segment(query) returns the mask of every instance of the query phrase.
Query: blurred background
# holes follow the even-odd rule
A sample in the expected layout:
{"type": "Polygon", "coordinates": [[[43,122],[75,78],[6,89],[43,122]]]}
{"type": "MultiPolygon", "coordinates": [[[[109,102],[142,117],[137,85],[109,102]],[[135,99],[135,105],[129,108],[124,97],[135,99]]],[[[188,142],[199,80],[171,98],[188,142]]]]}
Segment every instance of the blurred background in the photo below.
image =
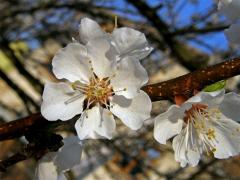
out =
{"type": "MultiPolygon", "coordinates": [[[[235,57],[239,55],[238,45],[229,44],[223,32],[229,25],[225,18],[217,12],[217,1],[209,0],[103,0],[0,0],[0,123],[8,122],[39,111],[42,91],[46,81],[56,81],[51,71],[51,61],[55,53],[62,47],[72,41],[72,37],[78,40],[78,26],[81,18],[86,17],[92,18],[100,24],[105,31],[112,32],[114,25],[114,18],[117,14],[119,27],[126,26],[144,32],[149,42],[155,49],[142,63],[149,73],[151,83],[161,82],[216,63],[235,57]]],[[[114,179],[204,179],[240,179],[240,156],[225,160],[218,160],[205,156],[197,167],[180,168],[179,164],[174,160],[174,156],[170,142],[166,147],[159,144],[153,139],[153,120],[148,120],[140,130],[136,132],[130,130],[119,121],[115,137],[112,141],[102,140],[88,140],[84,149],[81,164],[67,173],[71,180],[78,179],[94,180],[101,179],[109,180],[114,179]]],[[[0,180],[29,180],[34,179],[36,164],[36,160],[30,159],[10,167],[6,173],[0,173],[0,180]]],[[[0,142],[0,160],[4,159],[17,152],[25,145],[25,141],[21,139],[17,139],[0,142]]],[[[240,92],[240,77],[234,77],[227,81],[227,91],[240,92]]],[[[152,115],[153,117],[167,109],[171,103],[167,101],[163,101],[154,103],[152,115]]]]}

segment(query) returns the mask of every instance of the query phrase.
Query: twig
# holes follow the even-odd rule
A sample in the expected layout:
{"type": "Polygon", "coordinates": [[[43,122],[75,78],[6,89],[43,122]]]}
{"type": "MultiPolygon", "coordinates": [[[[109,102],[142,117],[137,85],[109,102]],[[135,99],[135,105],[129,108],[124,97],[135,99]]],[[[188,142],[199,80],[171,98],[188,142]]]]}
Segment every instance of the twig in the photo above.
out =
{"type": "MultiPolygon", "coordinates": [[[[9,78],[0,68],[0,78],[2,78],[12,89],[12,90],[16,92],[21,100],[25,103],[30,102],[33,106],[35,108],[38,110],[39,109],[39,105],[27,94],[16,84],[10,79],[9,78]]],[[[30,111],[27,105],[25,105],[28,111],[30,111]]]]}
{"type": "Polygon", "coordinates": [[[9,166],[13,165],[21,161],[34,157],[35,159],[39,159],[45,154],[50,151],[56,151],[63,145],[62,140],[62,136],[47,132],[43,132],[39,131],[41,132],[32,132],[28,135],[26,137],[29,142],[29,143],[26,147],[22,149],[22,151],[13,155],[5,160],[1,161],[0,162],[0,171],[5,172],[9,166]]]}
{"type": "Polygon", "coordinates": [[[1,38],[0,42],[0,46],[3,51],[4,51],[6,56],[9,58],[16,68],[20,73],[21,74],[28,79],[31,84],[36,91],[41,93],[43,90],[43,84],[39,81],[41,80],[36,79],[35,77],[31,75],[20,61],[18,57],[16,56],[14,52],[10,47],[9,43],[7,39],[1,38]]]}

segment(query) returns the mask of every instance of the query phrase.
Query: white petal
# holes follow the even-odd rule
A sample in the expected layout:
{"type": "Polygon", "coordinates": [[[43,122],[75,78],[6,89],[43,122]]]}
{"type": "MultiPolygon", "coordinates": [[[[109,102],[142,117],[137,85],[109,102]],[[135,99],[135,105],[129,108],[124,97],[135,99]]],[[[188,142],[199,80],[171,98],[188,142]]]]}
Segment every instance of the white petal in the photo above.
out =
{"type": "Polygon", "coordinates": [[[232,45],[239,46],[240,36],[239,37],[240,28],[240,24],[232,24],[229,28],[224,31],[225,34],[228,40],[232,45]]]}
{"type": "Polygon", "coordinates": [[[126,97],[127,98],[133,98],[144,84],[146,84],[148,80],[148,75],[146,71],[143,67],[138,60],[132,58],[126,57],[118,63],[118,67],[115,73],[116,76],[112,78],[110,83],[112,86],[114,91],[120,91],[115,93],[117,95],[122,95],[126,97]],[[122,90],[126,88],[125,92],[122,90]]]}
{"type": "Polygon", "coordinates": [[[58,180],[68,180],[64,174],[63,173],[59,173],[58,178],[58,180]]]}
{"type": "Polygon", "coordinates": [[[222,113],[229,118],[235,121],[236,121],[240,122],[240,95],[239,95],[235,93],[227,93],[229,94],[225,94],[224,99],[221,104],[219,108],[222,113]]]}
{"type": "Polygon", "coordinates": [[[54,161],[54,163],[58,168],[58,170],[62,172],[70,169],[76,165],[80,163],[82,151],[83,145],[82,143],[77,136],[72,136],[64,139],[63,140],[64,144],[63,147],[60,148],[56,155],[56,157],[54,161]]]}
{"type": "Polygon", "coordinates": [[[113,116],[109,114],[109,110],[103,109],[97,105],[92,108],[88,110],[84,111],[79,120],[76,122],[75,126],[78,136],[81,140],[86,139],[99,139],[106,138],[111,139],[116,126],[115,123],[113,116]]]}
{"type": "Polygon", "coordinates": [[[231,0],[233,1],[226,0],[228,1],[224,0],[226,1],[224,2],[219,6],[221,6],[219,12],[224,14],[227,18],[229,20],[232,22],[234,22],[239,19],[240,13],[239,11],[240,7],[240,1],[238,0],[231,0]]]}
{"type": "Polygon", "coordinates": [[[182,112],[178,106],[174,105],[172,105],[168,110],[167,112],[161,114],[156,117],[155,116],[154,133],[154,137],[158,142],[162,144],[166,144],[166,141],[171,138],[177,134],[179,134],[182,128],[183,122],[184,121],[178,118],[181,118],[183,113],[182,112]]]}
{"type": "Polygon", "coordinates": [[[110,139],[111,139],[115,130],[116,126],[116,124],[113,116],[111,112],[108,110],[104,108],[100,107],[98,112],[100,117],[101,118],[96,118],[95,127],[94,129],[96,133],[103,137],[110,139]]]}
{"type": "Polygon", "coordinates": [[[109,104],[114,106],[110,109],[113,114],[120,118],[124,124],[134,130],[140,129],[143,124],[143,121],[149,118],[152,106],[152,105],[151,101],[149,97],[145,92],[141,91],[140,92],[139,94],[132,99],[127,99],[123,96],[113,96],[113,101],[109,104]]]}
{"type": "Polygon", "coordinates": [[[111,76],[113,74],[112,72],[112,68],[113,62],[109,60],[106,56],[107,50],[108,52],[110,48],[110,44],[109,41],[104,38],[97,38],[99,39],[90,40],[86,46],[88,51],[88,54],[91,58],[92,65],[94,73],[100,78],[103,78],[111,76]]]}
{"type": "Polygon", "coordinates": [[[218,10],[220,10],[225,4],[225,6],[233,1],[231,0],[219,0],[218,5],[218,10]]]}
{"type": "Polygon", "coordinates": [[[54,153],[48,153],[39,160],[36,171],[36,179],[39,180],[47,180],[45,179],[57,180],[58,178],[58,173],[56,167],[53,162],[52,160],[54,155],[56,154],[54,153]]]}
{"type": "Polygon", "coordinates": [[[221,118],[217,123],[216,121],[214,127],[216,139],[215,146],[216,144],[216,150],[214,153],[214,157],[221,159],[223,159],[239,154],[240,150],[240,125],[237,123],[226,117],[225,118],[223,114],[221,118]]]}
{"type": "Polygon", "coordinates": [[[220,89],[222,90],[211,92],[200,92],[194,96],[187,100],[187,102],[191,102],[192,104],[192,102],[196,103],[200,102],[201,103],[206,104],[210,107],[215,107],[219,105],[222,101],[224,98],[225,91],[224,89],[220,89]]]}
{"type": "Polygon", "coordinates": [[[96,106],[89,110],[86,110],[82,113],[80,118],[76,121],[75,126],[76,131],[78,136],[80,139],[81,140],[87,139],[92,137],[93,135],[94,127],[94,123],[96,123],[96,119],[99,118],[100,118],[98,113],[97,112],[99,111],[97,106],[96,106]]]}
{"type": "Polygon", "coordinates": [[[83,102],[85,98],[85,96],[80,94],[75,93],[71,87],[71,86],[65,83],[46,83],[44,89],[42,99],[43,97],[43,101],[41,107],[41,112],[44,117],[49,120],[59,120],[57,119],[64,120],[68,120],[72,118],[76,115],[81,113],[83,108],[83,102]],[[64,102],[77,95],[79,95],[79,98],[72,102],[67,104],[64,102]]]}
{"type": "Polygon", "coordinates": [[[91,70],[90,69],[89,59],[87,55],[87,51],[85,47],[82,45],[78,43],[70,43],[64,48],[59,51],[54,57],[52,62],[53,68],[53,72],[58,79],[66,79],[72,82],[79,81],[84,82],[88,82],[89,78],[92,74],[91,70]]]}
{"type": "Polygon", "coordinates": [[[80,40],[81,42],[85,44],[89,41],[96,38],[103,37],[105,36],[105,34],[102,30],[100,26],[94,21],[88,18],[85,18],[81,19],[81,22],[79,26],[80,40]]]}
{"type": "Polygon", "coordinates": [[[121,57],[130,56],[132,56],[137,59],[142,59],[146,57],[152,50],[152,49],[148,44],[146,38],[144,34],[131,28],[123,27],[124,28],[119,28],[114,30],[112,34],[112,36],[113,44],[116,49],[121,57]]]}
{"type": "Polygon", "coordinates": [[[37,168],[37,176],[38,178],[36,179],[41,180],[47,180],[45,179],[57,180],[58,176],[57,169],[56,171],[56,167],[53,162],[42,162],[44,163],[40,163],[37,168]]]}
{"type": "MultiPolygon", "coordinates": [[[[173,149],[175,153],[175,158],[177,162],[180,162],[181,166],[184,167],[188,164],[192,166],[196,166],[198,163],[200,159],[200,153],[196,151],[194,151],[190,148],[188,148],[192,146],[188,146],[187,147],[186,142],[190,140],[189,139],[186,133],[186,129],[185,128],[182,132],[173,139],[173,149]]],[[[188,142],[189,144],[191,143],[189,142],[188,142]]]]}

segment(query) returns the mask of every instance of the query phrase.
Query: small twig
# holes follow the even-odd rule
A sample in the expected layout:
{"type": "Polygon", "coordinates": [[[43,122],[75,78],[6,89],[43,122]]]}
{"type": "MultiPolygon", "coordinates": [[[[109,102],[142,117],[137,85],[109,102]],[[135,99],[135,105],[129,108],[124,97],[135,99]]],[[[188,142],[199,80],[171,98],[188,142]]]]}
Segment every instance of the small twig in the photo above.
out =
{"type": "Polygon", "coordinates": [[[5,55],[9,58],[20,74],[22,74],[31,84],[36,91],[41,93],[43,90],[43,85],[40,80],[31,75],[21,62],[19,58],[15,55],[14,51],[11,49],[10,44],[8,40],[2,37],[1,36],[0,45],[1,49],[4,51],[5,55]]]}
{"type": "MultiPolygon", "coordinates": [[[[2,79],[11,87],[13,91],[15,91],[21,100],[26,103],[30,102],[33,106],[35,109],[39,109],[39,105],[27,94],[16,84],[10,79],[9,78],[0,68],[0,78],[2,79]]],[[[25,105],[27,110],[30,112],[31,112],[28,106],[29,105],[25,105]]]]}
{"type": "Polygon", "coordinates": [[[0,161],[0,170],[1,172],[5,172],[7,169],[9,167],[21,161],[31,158],[39,159],[45,154],[50,151],[56,151],[63,145],[62,141],[62,137],[59,135],[54,134],[52,133],[46,132],[42,131],[44,132],[32,132],[27,136],[26,137],[29,142],[29,144],[20,151],[22,152],[19,152],[6,159],[7,160],[0,161]]]}
{"type": "Polygon", "coordinates": [[[8,167],[14,164],[16,164],[16,163],[24,160],[27,159],[27,156],[23,154],[19,153],[16,154],[10,157],[6,160],[4,161],[0,161],[0,172],[6,172],[7,168],[8,167]]]}

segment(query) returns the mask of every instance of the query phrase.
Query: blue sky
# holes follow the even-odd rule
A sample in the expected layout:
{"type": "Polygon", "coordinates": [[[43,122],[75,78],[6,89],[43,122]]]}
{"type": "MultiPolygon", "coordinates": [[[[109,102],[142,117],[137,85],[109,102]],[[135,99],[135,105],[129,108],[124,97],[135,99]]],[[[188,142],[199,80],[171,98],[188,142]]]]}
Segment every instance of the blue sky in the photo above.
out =
{"type": "MultiPolygon", "coordinates": [[[[190,24],[191,22],[192,16],[201,14],[205,14],[207,11],[213,7],[216,7],[216,4],[214,4],[214,0],[199,0],[200,3],[195,4],[193,3],[187,3],[187,5],[183,6],[183,3],[187,1],[185,0],[177,0],[175,5],[174,8],[174,12],[179,14],[178,15],[176,21],[176,27],[174,28],[181,28],[190,24]],[[178,10],[181,9],[181,11],[178,10]],[[185,8],[180,8],[183,7],[185,8]]],[[[220,51],[225,50],[228,48],[228,44],[223,32],[219,32],[217,33],[215,32],[210,34],[198,36],[198,39],[220,51]]],[[[117,0],[107,3],[106,2],[108,1],[98,1],[98,5],[103,6],[111,6],[113,5],[118,8],[124,9],[125,7],[129,8],[133,11],[137,11],[130,5],[124,0],[117,0]]],[[[165,21],[171,24],[171,16],[167,10],[166,8],[163,8],[158,11],[158,15],[162,17],[165,21]]],[[[159,3],[163,3],[165,4],[170,1],[174,1],[172,0],[147,0],[148,4],[153,7],[159,4],[159,3]]],[[[124,16],[130,19],[142,21],[142,20],[145,20],[141,17],[133,15],[130,15],[126,13],[120,13],[116,11],[120,16],[124,16]]],[[[209,50],[193,41],[187,41],[192,45],[199,48],[203,51],[208,53],[212,53],[209,50]]],[[[37,41],[33,39],[29,41],[29,45],[33,48],[37,48],[39,45],[38,41],[37,41]]],[[[49,19],[49,21],[54,23],[55,21],[59,20],[53,17],[49,19]]],[[[197,27],[201,27],[203,24],[198,22],[197,27]]],[[[60,13],[65,11],[63,10],[59,10],[61,11],[56,11],[56,13],[60,13]]],[[[188,2],[190,1],[192,0],[188,0],[188,2]]]]}
{"type": "MultiPolygon", "coordinates": [[[[199,0],[199,3],[193,4],[195,3],[190,3],[189,4],[190,0],[188,1],[187,5],[183,6],[183,3],[187,2],[186,1],[186,0],[177,0],[175,6],[174,5],[174,10],[178,15],[176,21],[177,28],[181,28],[191,24],[191,22],[192,16],[206,14],[210,9],[215,8],[216,8],[216,4],[214,0],[199,0]],[[183,8],[180,7],[185,7],[183,8]]],[[[209,33],[204,35],[200,35],[198,36],[198,40],[202,41],[206,44],[213,47],[214,49],[219,51],[226,50],[228,47],[228,43],[225,36],[223,32],[216,32],[212,33],[209,33]]],[[[160,16],[166,21],[170,24],[171,24],[171,20],[170,15],[166,8],[163,8],[158,11],[158,15],[160,16]]],[[[172,0],[147,0],[147,2],[150,6],[154,7],[162,3],[167,4],[165,3],[172,0]]],[[[201,49],[201,50],[210,54],[213,53],[207,49],[206,50],[205,46],[202,46],[194,41],[189,41],[190,44],[201,49]]],[[[113,3],[116,7],[122,7],[126,6],[126,4],[124,0],[118,0],[113,3]]],[[[141,18],[124,14],[126,16],[135,20],[141,20],[141,18]]],[[[204,24],[200,22],[196,24],[200,29],[203,25],[204,24]]],[[[136,10],[133,7],[129,6],[132,10],[136,10]]]]}

